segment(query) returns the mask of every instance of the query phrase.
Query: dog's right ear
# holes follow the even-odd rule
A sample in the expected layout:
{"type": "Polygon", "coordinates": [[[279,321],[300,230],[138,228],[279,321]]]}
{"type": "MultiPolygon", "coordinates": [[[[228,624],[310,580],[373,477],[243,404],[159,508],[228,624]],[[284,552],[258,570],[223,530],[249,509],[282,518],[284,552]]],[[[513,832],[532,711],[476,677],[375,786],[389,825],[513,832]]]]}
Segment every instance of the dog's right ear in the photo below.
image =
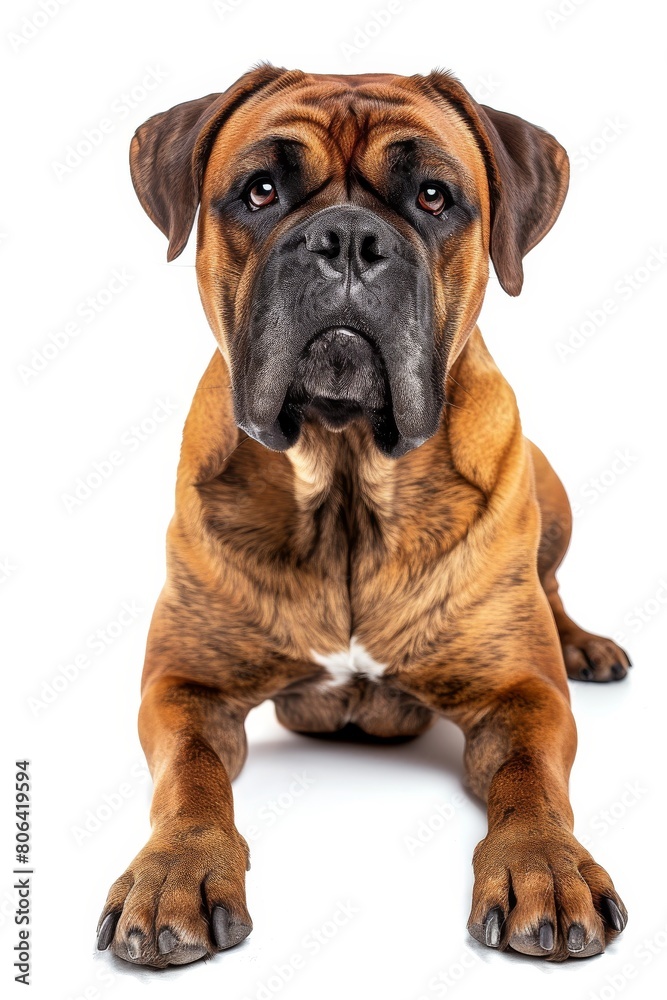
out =
{"type": "Polygon", "coordinates": [[[520,293],[523,282],[522,258],[545,236],[556,220],[566,195],[569,178],[569,162],[565,149],[546,131],[516,116],[499,111],[478,103],[455,77],[446,72],[436,71],[422,79],[460,113],[475,135],[486,164],[491,206],[490,256],[501,285],[507,293],[514,296],[520,293]]]}
{"type": "Polygon", "coordinates": [[[247,73],[226,91],[181,104],[152,117],[137,129],[130,146],[130,170],[136,193],[147,214],[169,240],[167,258],[170,262],[183,251],[191,231],[200,198],[204,169],[216,135],[225,122],[239,106],[259,93],[279,78],[287,74],[286,70],[268,65],[262,65],[247,73]]]}

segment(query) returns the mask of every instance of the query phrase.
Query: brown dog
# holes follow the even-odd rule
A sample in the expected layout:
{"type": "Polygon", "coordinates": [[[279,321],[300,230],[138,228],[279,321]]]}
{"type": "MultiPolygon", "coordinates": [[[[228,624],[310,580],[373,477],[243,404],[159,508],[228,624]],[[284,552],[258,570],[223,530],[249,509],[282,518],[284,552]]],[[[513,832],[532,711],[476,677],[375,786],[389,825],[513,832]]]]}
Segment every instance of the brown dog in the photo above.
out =
{"type": "Polygon", "coordinates": [[[466,734],[465,764],[470,787],[488,802],[489,832],[474,853],[475,886],[468,930],[480,943],[553,959],[595,955],[626,925],[626,910],[608,875],[575,839],[567,784],[577,742],[566,677],[603,681],[624,677],[629,659],[614,643],[582,631],[564,613],[554,575],[570,540],[571,516],[564,489],[541,453],[523,437],[513,393],[494,364],[475,325],[487,284],[489,255],[505,291],[516,296],[522,287],[522,257],[547,233],[558,215],[569,183],[567,154],[550,135],[519,118],[482,106],[447,72],[406,78],[387,75],[317,76],[260,65],[227,91],[174,107],[140,127],[131,146],[131,173],[141,204],[169,240],[169,261],[183,251],[199,204],[197,274],[203,305],[219,346],[200,384],[186,423],[178,475],[176,512],[168,533],[168,579],[152,619],[143,679],[139,732],[154,779],[151,839],[111,888],[98,928],[98,946],[132,962],[160,967],[188,962],[240,943],[251,929],[244,888],[249,849],[234,825],[231,784],[246,756],[244,720],[250,709],[271,698],[281,723],[298,733],[362,733],[379,739],[417,736],[440,715],[455,721],[466,734]]]}

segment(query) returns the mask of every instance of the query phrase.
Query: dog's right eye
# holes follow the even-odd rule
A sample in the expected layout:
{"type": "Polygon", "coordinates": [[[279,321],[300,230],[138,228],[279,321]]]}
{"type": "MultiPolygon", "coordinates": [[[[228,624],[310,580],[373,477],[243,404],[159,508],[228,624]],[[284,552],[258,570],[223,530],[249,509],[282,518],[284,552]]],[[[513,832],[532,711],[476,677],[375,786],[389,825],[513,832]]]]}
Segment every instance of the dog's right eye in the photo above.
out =
{"type": "Polygon", "coordinates": [[[452,199],[447,189],[439,185],[432,183],[426,183],[421,185],[417,201],[418,206],[423,210],[434,216],[440,216],[452,203],[452,199]]]}
{"type": "Polygon", "coordinates": [[[267,177],[254,181],[247,190],[244,197],[247,205],[252,211],[256,211],[271,204],[277,200],[277,193],[274,183],[267,177]]]}

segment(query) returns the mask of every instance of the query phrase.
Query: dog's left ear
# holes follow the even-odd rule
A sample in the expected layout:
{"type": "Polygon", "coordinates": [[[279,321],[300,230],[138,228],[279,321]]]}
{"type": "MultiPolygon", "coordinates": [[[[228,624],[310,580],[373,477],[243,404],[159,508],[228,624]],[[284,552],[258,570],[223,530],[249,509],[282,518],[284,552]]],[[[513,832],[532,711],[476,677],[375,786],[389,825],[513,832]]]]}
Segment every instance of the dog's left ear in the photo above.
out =
{"type": "Polygon", "coordinates": [[[461,113],[473,131],[486,162],[491,204],[490,255],[498,278],[506,293],[516,296],[520,293],[523,282],[522,258],[545,236],[555,222],[564,201],[569,181],[569,162],[565,149],[546,131],[516,116],[499,111],[478,103],[454,76],[443,72],[435,72],[423,79],[461,113]]]}
{"type": "Polygon", "coordinates": [[[268,65],[261,65],[243,76],[226,91],[178,105],[165,112],[155,115],[138,128],[132,140],[130,150],[130,170],[136,193],[147,214],[169,240],[167,258],[170,262],[183,251],[190,234],[199,202],[205,164],[216,136],[234,110],[286,74],[286,70],[268,65]]]}

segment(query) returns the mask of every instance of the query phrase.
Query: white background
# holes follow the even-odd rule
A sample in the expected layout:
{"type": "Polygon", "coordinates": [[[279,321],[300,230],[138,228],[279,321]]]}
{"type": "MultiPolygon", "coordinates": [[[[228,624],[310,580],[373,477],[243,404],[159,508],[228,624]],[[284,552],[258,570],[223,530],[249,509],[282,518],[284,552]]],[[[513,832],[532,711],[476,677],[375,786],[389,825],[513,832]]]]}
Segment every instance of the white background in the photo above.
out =
{"type": "MultiPolygon", "coordinates": [[[[307,0],[212,2],[73,0],[45,19],[36,0],[14,0],[1,10],[3,136],[0,262],[4,281],[0,396],[4,443],[1,534],[4,680],[10,695],[2,731],[2,810],[11,804],[14,759],[31,758],[34,795],[33,998],[181,997],[382,998],[386,1000],[492,995],[597,998],[654,996],[667,971],[667,914],[664,872],[664,647],[667,558],[664,535],[664,265],[644,272],[644,261],[665,248],[664,34],[652,0],[562,0],[551,0],[403,1],[382,30],[364,28],[384,0],[307,0]],[[602,957],[559,965],[480,949],[467,935],[473,847],[486,831],[483,808],[462,790],[459,732],[443,724],[411,746],[381,749],[332,748],[282,732],[267,705],[249,718],[250,757],[236,788],[238,828],[258,827],[247,891],[256,930],[242,947],[207,962],[156,974],[95,952],[95,924],[110,885],[148,837],[149,786],[136,731],[140,671],[149,618],[164,575],[164,535],[171,512],[180,434],[190,398],[215,346],[197,297],[193,244],[175,264],[166,266],[166,242],[135,201],[126,162],[132,132],[152,113],[226,87],[259,59],[309,71],[425,73],[437,65],[453,69],[476,97],[547,127],[568,148],[573,162],[571,191],[555,230],[526,260],[524,292],[510,300],[492,279],[480,323],[487,343],[517,393],[526,431],[545,450],[580,509],[572,547],[561,576],[568,607],[586,628],[622,636],[636,664],[630,679],[618,685],[571,685],[581,744],[571,784],[579,834],[610,872],[630,911],[629,929],[602,957]],[[62,496],[119,447],[124,463],[69,514],[62,496]],[[357,911],[316,955],[306,936],[349,901],[357,911]],[[98,656],[87,643],[96,629],[112,627],[124,602],[136,602],[136,617],[98,656]],[[132,278],[89,323],[79,305],[104,290],[115,268],[132,278]],[[103,117],[111,122],[98,147],[65,172],[57,166],[103,117]],[[38,372],[25,372],[53,335],[75,321],[80,332],[38,372]],[[133,449],[133,428],[163,399],[173,413],[133,449]],[[442,804],[449,819],[411,854],[405,838],[429,830],[442,804]],[[564,358],[556,348],[589,320],[581,346],[564,358]],[[297,953],[306,964],[285,983],[275,976],[297,953]],[[89,664],[63,682],[62,668],[87,651],[89,664]],[[298,798],[288,791],[297,773],[312,782],[298,798]],[[152,69],[154,87],[125,100],[152,69]],[[281,795],[287,806],[274,823],[270,803],[281,795]],[[80,833],[99,811],[98,830],[80,833]],[[600,323],[600,311],[610,298],[613,311],[600,323]]],[[[11,816],[3,810],[0,841],[0,973],[14,993],[11,947],[15,942],[11,816]]]]}

